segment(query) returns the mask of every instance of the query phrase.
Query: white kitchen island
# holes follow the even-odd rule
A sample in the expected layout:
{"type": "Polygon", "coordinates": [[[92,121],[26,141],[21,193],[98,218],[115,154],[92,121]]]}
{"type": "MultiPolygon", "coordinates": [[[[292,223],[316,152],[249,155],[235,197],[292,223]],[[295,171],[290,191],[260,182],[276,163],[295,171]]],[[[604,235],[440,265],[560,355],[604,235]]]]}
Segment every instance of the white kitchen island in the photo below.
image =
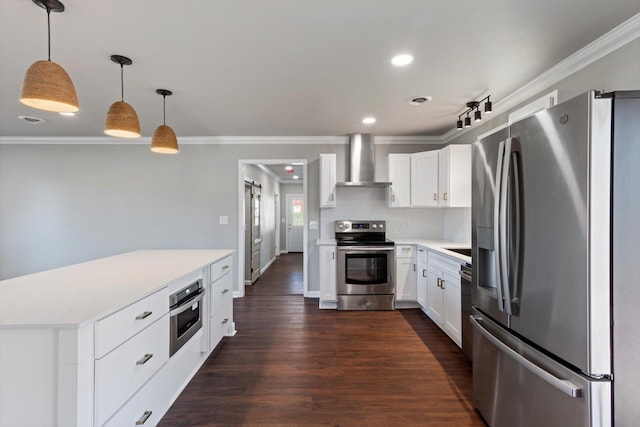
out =
{"type": "Polygon", "coordinates": [[[233,267],[233,250],[142,250],[100,259],[7,280],[0,282],[0,427],[92,426],[155,425],[224,335],[234,335],[235,329],[232,315],[233,267]],[[202,306],[203,327],[175,354],[169,358],[169,295],[201,278],[206,291],[202,306]]]}

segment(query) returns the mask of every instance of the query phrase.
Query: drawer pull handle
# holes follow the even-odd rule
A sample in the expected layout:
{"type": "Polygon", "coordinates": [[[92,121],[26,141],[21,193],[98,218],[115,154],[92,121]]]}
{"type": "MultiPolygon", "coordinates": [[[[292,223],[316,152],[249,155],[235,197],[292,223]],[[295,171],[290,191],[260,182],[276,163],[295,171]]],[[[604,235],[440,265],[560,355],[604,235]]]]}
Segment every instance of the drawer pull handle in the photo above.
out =
{"type": "Polygon", "coordinates": [[[152,411],[145,411],[141,418],[140,419],[136,421],[136,425],[143,425],[152,414],[152,411]]]}
{"type": "Polygon", "coordinates": [[[229,289],[224,289],[224,290],[220,292],[223,294],[225,294],[229,292],[229,289]]]}
{"type": "Polygon", "coordinates": [[[225,270],[229,268],[229,265],[224,265],[223,267],[222,265],[222,270],[225,270]]]}
{"type": "Polygon", "coordinates": [[[137,316],[136,315],[136,320],[142,320],[146,318],[152,314],[152,311],[145,311],[145,312],[137,316]]]}
{"type": "Polygon", "coordinates": [[[225,324],[228,323],[229,319],[227,318],[225,318],[221,323],[221,324],[225,324]]]}
{"type": "Polygon", "coordinates": [[[153,354],[145,354],[143,358],[142,358],[136,362],[136,365],[143,365],[153,357],[153,354]]]}

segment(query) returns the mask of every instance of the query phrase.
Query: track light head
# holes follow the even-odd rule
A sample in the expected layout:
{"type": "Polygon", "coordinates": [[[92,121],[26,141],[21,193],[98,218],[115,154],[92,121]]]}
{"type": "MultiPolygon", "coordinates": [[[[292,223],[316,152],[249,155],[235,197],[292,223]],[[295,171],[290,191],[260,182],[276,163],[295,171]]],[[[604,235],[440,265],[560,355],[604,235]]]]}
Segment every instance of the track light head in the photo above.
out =
{"type": "Polygon", "coordinates": [[[464,129],[463,128],[463,123],[461,119],[460,120],[460,116],[457,121],[456,128],[458,130],[464,129]]]}
{"type": "Polygon", "coordinates": [[[478,122],[482,120],[481,113],[477,108],[474,114],[474,121],[477,122],[478,122]]]}
{"type": "Polygon", "coordinates": [[[467,112],[467,115],[464,120],[464,127],[470,127],[471,125],[471,119],[467,112]]]}
{"type": "Polygon", "coordinates": [[[484,108],[484,112],[487,113],[487,114],[492,112],[492,104],[490,100],[487,100],[485,103],[484,108]]]}

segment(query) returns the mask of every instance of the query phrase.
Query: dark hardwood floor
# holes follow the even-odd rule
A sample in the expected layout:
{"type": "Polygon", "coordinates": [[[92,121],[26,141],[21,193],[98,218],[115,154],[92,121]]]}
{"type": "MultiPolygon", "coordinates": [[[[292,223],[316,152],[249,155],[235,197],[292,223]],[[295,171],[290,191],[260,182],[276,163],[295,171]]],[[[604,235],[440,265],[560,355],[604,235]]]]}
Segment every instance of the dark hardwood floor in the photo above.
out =
{"type": "Polygon", "coordinates": [[[303,253],[286,253],[279,256],[276,260],[254,284],[250,286],[245,286],[245,296],[272,295],[303,295],[303,253]]]}
{"type": "MultiPolygon", "coordinates": [[[[292,287],[281,282],[275,295],[261,295],[247,292],[245,298],[234,300],[234,315],[238,332],[236,336],[224,338],[165,416],[160,427],[261,425],[266,426],[301,426],[316,425],[339,426],[485,426],[471,404],[471,368],[455,344],[418,309],[381,312],[342,312],[318,309],[318,300],[287,294],[292,287]]],[[[296,272],[288,271],[300,267],[284,267],[278,262],[288,263],[292,257],[282,257],[268,270],[281,271],[268,280],[273,282],[301,281],[296,272]]]]}

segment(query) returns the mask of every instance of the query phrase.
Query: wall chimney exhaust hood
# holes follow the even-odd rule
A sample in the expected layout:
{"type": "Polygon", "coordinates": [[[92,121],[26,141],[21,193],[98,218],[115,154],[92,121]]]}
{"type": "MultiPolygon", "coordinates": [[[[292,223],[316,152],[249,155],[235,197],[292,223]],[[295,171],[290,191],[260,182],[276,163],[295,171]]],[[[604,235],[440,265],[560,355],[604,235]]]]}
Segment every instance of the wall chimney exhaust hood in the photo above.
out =
{"type": "Polygon", "coordinates": [[[346,182],[338,182],[336,186],[361,187],[387,187],[391,185],[391,182],[374,182],[375,153],[373,135],[369,134],[354,134],[349,136],[350,156],[350,172],[349,170],[350,181],[346,182]]]}

